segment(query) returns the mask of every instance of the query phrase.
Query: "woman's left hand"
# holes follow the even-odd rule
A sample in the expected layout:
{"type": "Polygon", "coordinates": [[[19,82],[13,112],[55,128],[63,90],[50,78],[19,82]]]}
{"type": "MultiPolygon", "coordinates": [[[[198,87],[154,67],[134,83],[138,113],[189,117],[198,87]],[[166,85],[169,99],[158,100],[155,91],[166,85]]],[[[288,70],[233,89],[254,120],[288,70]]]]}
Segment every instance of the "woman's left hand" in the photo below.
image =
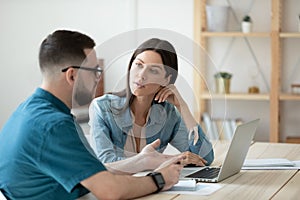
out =
{"type": "Polygon", "coordinates": [[[198,166],[205,166],[207,162],[207,161],[198,155],[188,151],[186,152],[181,153],[182,156],[184,156],[184,159],[181,164],[184,165],[192,164],[198,166]]]}
{"type": "Polygon", "coordinates": [[[163,102],[167,100],[168,102],[172,104],[178,108],[180,108],[180,106],[184,101],[177,89],[175,85],[173,84],[171,84],[167,86],[162,88],[163,89],[159,90],[155,97],[155,100],[159,102],[159,103],[163,102]]]}

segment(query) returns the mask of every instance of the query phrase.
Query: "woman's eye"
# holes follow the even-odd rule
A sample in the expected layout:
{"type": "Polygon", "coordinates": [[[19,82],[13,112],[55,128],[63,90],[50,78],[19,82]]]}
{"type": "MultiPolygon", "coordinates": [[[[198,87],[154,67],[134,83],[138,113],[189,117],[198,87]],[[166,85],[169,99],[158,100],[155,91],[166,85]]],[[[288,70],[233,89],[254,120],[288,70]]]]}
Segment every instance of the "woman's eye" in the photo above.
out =
{"type": "Polygon", "coordinates": [[[158,70],[154,69],[150,69],[150,72],[154,74],[158,74],[158,70]]]}
{"type": "Polygon", "coordinates": [[[144,66],[140,63],[135,63],[136,66],[140,68],[142,68],[144,66]]]}

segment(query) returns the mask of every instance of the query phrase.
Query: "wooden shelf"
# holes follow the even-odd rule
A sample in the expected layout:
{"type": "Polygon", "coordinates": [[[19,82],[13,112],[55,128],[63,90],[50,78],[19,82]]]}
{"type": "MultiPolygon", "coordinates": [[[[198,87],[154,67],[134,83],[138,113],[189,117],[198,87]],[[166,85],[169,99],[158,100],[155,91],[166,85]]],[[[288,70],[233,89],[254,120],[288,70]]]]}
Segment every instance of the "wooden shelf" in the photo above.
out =
{"type": "Polygon", "coordinates": [[[203,99],[218,99],[235,100],[268,100],[270,99],[270,95],[268,94],[257,94],[239,93],[222,94],[208,93],[202,93],[204,94],[200,94],[200,98],[203,99]]]}
{"type": "Polygon", "coordinates": [[[284,33],[280,33],[280,37],[283,38],[300,38],[300,32],[288,32],[284,33]]]}
{"type": "MultiPolygon", "coordinates": [[[[206,50],[208,49],[208,45],[212,45],[207,41],[216,37],[223,38],[227,37],[230,38],[235,37],[245,39],[252,37],[253,38],[266,38],[270,40],[270,46],[265,48],[269,48],[271,55],[270,54],[271,59],[270,84],[270,91],[266,94],[257,94],[237,93],[225,94],[227,95],[213,94],[207,92],[205,84],[203,81],[194,81],[194,90],[200,99],[199,100],[199,107],[200,107],[195,116],[199,116],[203,113],[207,111],[207,100],[241,100],[262,101],[269,102],[269,142],[278,142],[282,141],[280,130],[280,103],[283,101],[300,101],[300,95],[284,93],[280,93],[282,85],[281,79],[283,68],[282,64],[284,54],[282,44],[284,39],[300,39],[300,32],[281,32],[282,27],[283,9],[284,0],[270,0],[271,4],[271,15],[265,15],[270,17],[270,31],[266,32],[253,32],[249,33],[237,32],[207,32],[208,28],[206,10],[207,0],[194,0],[194,40],[206,50]]],[[[197,66],[199,65],[202,74],[206,74],[206,59],[201,59],[201,55],[195,54],[195,62],[197,66]]],[[[199,78],[196,75],[195,78],[199,78]]],[[[249,48],[250,45],[247,43],[249,48]]]]}
{"type": "Polygon", "coordinates": [[[287,137],[285,142],[288,143],[294,143],[299,144],[300,142],[300,137],[287,137]]]}
{"type": "Polygon", "coordinates": [[[272,35],[268,32],[254,32],[250,33],[234,32],[201,32],[201,36],[206,37],[269,37],[272,35]]]}
{"type": "Polygon", "coordinates": [[[296,95],[298,94],[294,94],[286,93],[284,94],[280,94],[279,99],[282,100],[297,101],[299,101],[300,99],[300,94],[296,95]]]}

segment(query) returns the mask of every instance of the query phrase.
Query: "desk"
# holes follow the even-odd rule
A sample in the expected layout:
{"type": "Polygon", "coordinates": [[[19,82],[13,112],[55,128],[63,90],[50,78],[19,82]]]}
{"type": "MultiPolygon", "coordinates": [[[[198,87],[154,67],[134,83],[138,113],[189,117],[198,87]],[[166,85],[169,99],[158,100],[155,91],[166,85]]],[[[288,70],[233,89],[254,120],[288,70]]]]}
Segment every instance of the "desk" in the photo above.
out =
{"type": "MultiPolygon", "coordinates": [[[[184,195],[177,194],[173,195],[160,193],[147,196],[139,199],[144,200],[155,200],[168,199],[177,200],[221,199],[274,199],[278,200],[285,199],[300,199],[300,175],[299,170],[242,170],[241,172],[221,182],[224,186],[213,194],[208,196],[184,195]]],[[[253,143],[251,146],[247,155],[247,159],[264,158],[285,158],[291,160],[300,160],[300,144],[263,143],[253,143]]],[[[214,145],[216,159],[212,165],[220,165],[225,157],[229,144],[228,142],[219,142],[214,145]]]]}

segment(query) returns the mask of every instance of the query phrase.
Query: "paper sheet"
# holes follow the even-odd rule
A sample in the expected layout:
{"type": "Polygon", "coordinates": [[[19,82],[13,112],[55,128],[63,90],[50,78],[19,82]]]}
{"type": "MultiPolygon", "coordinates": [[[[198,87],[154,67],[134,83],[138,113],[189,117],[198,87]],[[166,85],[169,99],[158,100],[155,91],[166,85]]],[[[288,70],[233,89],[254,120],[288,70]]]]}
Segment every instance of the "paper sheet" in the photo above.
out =
{"type": "Polygon", "coordinates": [[[6,199],[0,190],[0,200],[6,200],[6,199]]]}
{"type": "Polygon", "coordinates": [[[195,191],[191,191],[179,190],[174,191],[170,190],[162,192],[160,193],[173,194],[180,194],[197,195],[210,195],[217,191],[218,190],[224,186],[222,184],[212,183],[198,183],[197,182],[195,191]]]}
{"type": "Polygon", "coordinates": [[[244,164],[242,168],[242,169],[247,170],[273,170],[271,169],[280,170],[295,170],[300,169],[300,161],[291,161],[287,159],[277,158],[274,158],[270,159],[251,159],[245,160],[244,164]]]}
{"type": "Polygon", "coordinates": [[[179,182],[172,187],[169,191],[195,191],[197,187],[196,185],[196,181],[194,180],[180,180],[179,182]]]}

